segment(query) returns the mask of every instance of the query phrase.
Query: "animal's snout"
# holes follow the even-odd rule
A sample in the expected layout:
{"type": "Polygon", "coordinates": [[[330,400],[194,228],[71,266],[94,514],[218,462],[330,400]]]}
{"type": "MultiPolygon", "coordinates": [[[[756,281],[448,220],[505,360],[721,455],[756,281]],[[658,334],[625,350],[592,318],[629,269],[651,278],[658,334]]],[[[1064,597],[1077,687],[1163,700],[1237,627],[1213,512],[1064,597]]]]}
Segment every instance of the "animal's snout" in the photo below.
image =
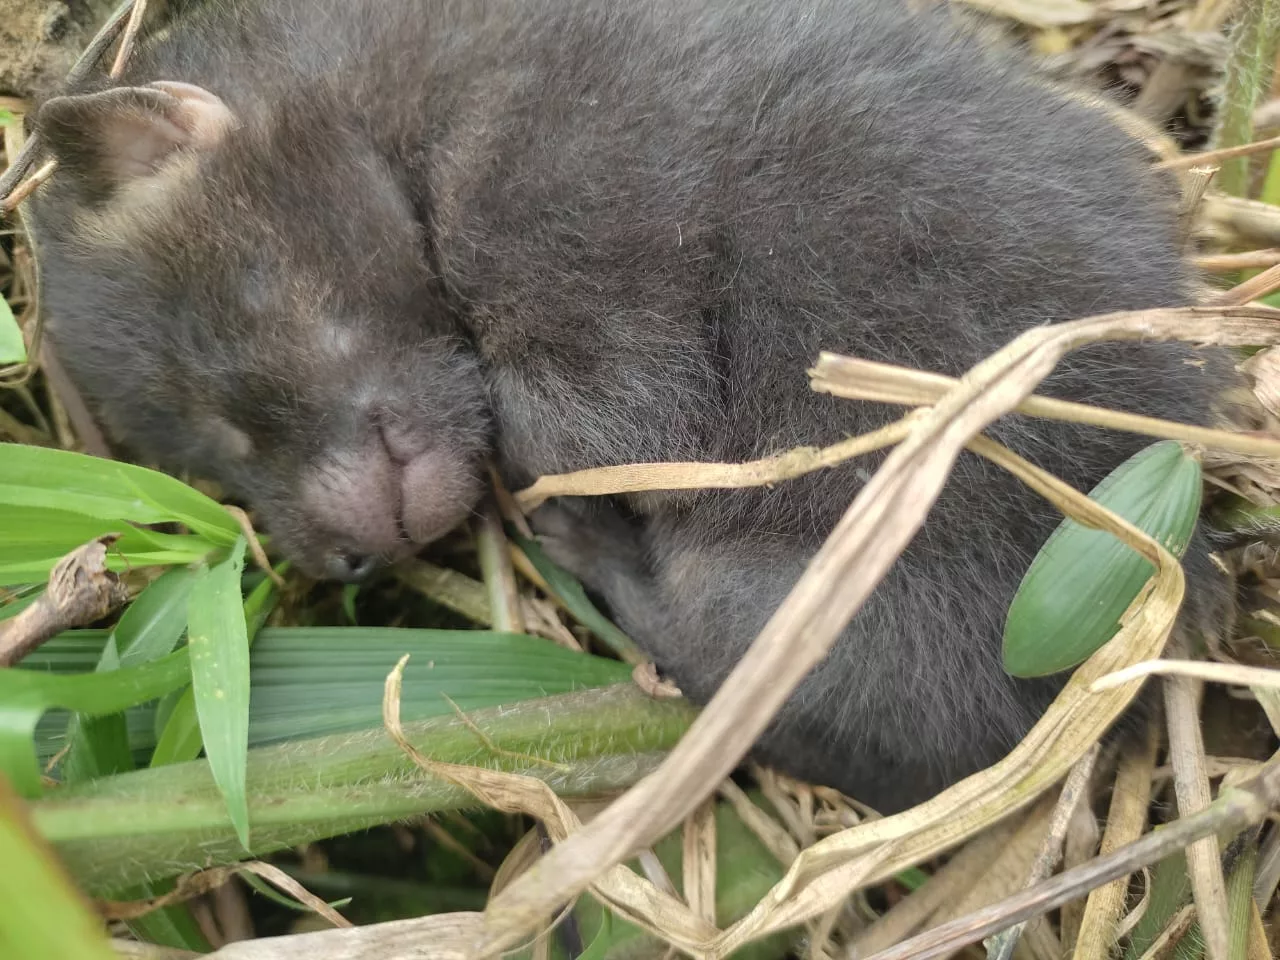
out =
{"type": "Polygon", "coordinates": [[[364,580],[378,565],[378,559],[375,555],[355,553],[339,550],[331,554],[326,564],[325,574],[328,578],[350,583],[364,580]]]}
{"type": "Polygon", "coordinates": [[[404,421],[372,423],[365,444],[327,454],[304,480],[300,491],[305,512],[321,533],[324,555],[319,561],[325,576],[349,582],[364,578],[382,562],[397,559],[445,534],[467,516],[482,492],[478,466],[460,455],[432,445],[431,438],[404,421]]]}

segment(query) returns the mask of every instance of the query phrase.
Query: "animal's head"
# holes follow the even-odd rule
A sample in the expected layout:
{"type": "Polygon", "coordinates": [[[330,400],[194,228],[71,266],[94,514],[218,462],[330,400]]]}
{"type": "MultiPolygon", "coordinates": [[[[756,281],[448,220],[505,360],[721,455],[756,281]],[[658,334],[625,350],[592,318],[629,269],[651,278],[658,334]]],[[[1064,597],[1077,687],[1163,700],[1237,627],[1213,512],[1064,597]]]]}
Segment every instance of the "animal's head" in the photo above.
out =
{"type": "Polygon", "coordinates": [[[469,513],[482,491],[481,468],[489,427],[484,387],[474,357],[454,330],[427,261],[427,245],[413,211],[390,169],[364,140],[325,112],[276,111],[271,120],[239,118],[215,95],[185,84],[153,84],[49,100],[35,122],[59,168],[32,201],[32,223],[41,265],[43,305],[59,358],[111,433],[132,451],[167,468],[213,478],[254,504],[281,548],[312,575],[350,578],[445,533],[469,513]]]}

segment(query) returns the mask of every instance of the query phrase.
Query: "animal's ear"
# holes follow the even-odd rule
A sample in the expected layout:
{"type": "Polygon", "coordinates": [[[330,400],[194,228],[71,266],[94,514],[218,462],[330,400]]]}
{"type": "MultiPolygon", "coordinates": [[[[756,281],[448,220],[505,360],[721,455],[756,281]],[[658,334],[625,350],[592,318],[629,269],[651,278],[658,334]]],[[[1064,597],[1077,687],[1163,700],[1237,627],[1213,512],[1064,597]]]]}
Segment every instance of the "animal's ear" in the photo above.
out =
{"type": "Polygon", "coordinates": [[[37,115],[37,128],[64,173],[77,176],[91,192],[103,197],[129,181],[152,176],[181,153],[212,148],[222,141],[235,125],[235,117],[221,99],[201,88],[190,84],[162,81],[139,87],[122,87],[85,95],[58,97],[46,102],[37,115]]]}

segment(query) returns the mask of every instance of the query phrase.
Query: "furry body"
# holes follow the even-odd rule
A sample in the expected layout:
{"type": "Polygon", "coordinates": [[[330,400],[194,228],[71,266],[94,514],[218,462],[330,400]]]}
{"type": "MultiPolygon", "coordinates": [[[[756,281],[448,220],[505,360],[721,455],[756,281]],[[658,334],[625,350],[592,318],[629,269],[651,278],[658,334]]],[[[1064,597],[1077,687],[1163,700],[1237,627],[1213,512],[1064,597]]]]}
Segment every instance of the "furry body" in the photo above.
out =
{"type": "MultiPolygon", "coordinates": [[[[52,336],[66,365],[119,440],[166,465],[211,475],[252,498],[279,542],[309,571],[340,574],[438,535],[475,506],[483,457],[492,452],[513,488],[546,473],[647,460],[739,461],[873,430],[900,412],[813,393],[805,372],[821,348],[956,375],[1030,326],[1109,311],[1181,304],[1188,279],[1176,249],[1171,189],[1145,172],[1142,151],[1097,113],[1041,89],[1018,64],[981,48],[938,15],[911,16],[884,0],[719,0],[697,4],[660,0],[279,0],[209,6],[140,51],[122,82],[181,81],[212,93],[236,122],[203,126],[160,97],[55,99],[37,119],[64,166],[32,205],[52,336]],[[120,115],[170,146],[143,150],[110,133],[120,115]]],[[[1038,717],[1058,683],[1014,681],[1001,671],[1002,619],[1023,572],[1059,517],[999,470],[965,454],[921,533],[759,745],[760,759],[891,811],[999,758],[1038,717]]],[[[607,600],[621,623],[693,700],[707,699],[790,588],[877,458],[767,489],[652,495],[549,507],[537,521],[555,554],[607,600]]],[[[1044,393],[1166,417],[1205,423],[1217,372],[1180,347],[1127,345],[1088,349],[1063,363],[1044,393]]],[[[1009,417],[990,433],[1085,491],[1147,440],[1069,425],[1009,417]]],[[[1212,578],[1199,546],[1188,564],[1212,578]]]]}

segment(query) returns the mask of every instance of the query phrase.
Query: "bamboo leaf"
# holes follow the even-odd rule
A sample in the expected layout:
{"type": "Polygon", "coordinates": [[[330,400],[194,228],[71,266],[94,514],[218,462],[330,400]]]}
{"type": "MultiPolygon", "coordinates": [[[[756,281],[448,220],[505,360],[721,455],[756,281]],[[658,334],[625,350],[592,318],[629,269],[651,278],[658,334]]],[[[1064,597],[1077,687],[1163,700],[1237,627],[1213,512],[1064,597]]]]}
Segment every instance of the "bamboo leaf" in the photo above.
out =
{"type": "Polygon", "coordinates": [[[201,735],[214,778],[226,802],[231,819],[241,843],[248,849],[248,811],[245,795],[245,766],[247,753],[250,682],[248,639],[241,588],[246,542],[240,537],[227,560],[202,572],[191,589],[188,612],[188,647],[190,651],[192,686],[201,735]]]}
{"type": "Polygon", "coordinates": [[[0,669],[0,770],[24,796],[38,796],[41,789],[40,772],[32,742],[32,736],[39,719],[49,709],[60,708],[95,716],[112,714],[131,706],[152,700],[182,685],[191,676],[186,649],[150,663],[100,674],[58,675],[35,669],[0,669]]]}
{"type": "Polygon", "coordinates": [[[175,478],[142,467],[61,450],[5,443],[0,445],[0,504],[12,507],[40,508],[74,513],[105,520],[150,524],[180,522],[214,545],[230,546],[240,534],[237,522],[216,502],[175,478]]]}
{"type": "Polygon", "coordinates": [[[27,354],[22,332],[17,323],[11,308],[7,301],[0,297],[0,364],[18,364],[26,362],[27,354]]]}
{"type": "MultiPolygon", "coordinates": [[[[1113,535],[1064,520],[1040,551],[1027,572],[1011,604],[1004,631],[1004,668],[1017,677],[1044,676],[1076,666],[1119,632],[1120,619],[1154,573],[1153,565],[1113,535]]],[[[1201,500],[1200,464],[1175,441],[1166,441],[1148,446],[1120,465],[1089,494],[1093,498],[1165,545],[1177,557],[1184,552],[1193,534],[1201,500]]]]}
{"type": "Polygon", "coordinates": [[[21,803],[4,778],[0,776],[0,888],[0,944],[9,960],[33,960],[47,958],[62,960],[113,960],[115,954],[110,948],[101,922],[82,898],[30,824],[21,803]]]}

